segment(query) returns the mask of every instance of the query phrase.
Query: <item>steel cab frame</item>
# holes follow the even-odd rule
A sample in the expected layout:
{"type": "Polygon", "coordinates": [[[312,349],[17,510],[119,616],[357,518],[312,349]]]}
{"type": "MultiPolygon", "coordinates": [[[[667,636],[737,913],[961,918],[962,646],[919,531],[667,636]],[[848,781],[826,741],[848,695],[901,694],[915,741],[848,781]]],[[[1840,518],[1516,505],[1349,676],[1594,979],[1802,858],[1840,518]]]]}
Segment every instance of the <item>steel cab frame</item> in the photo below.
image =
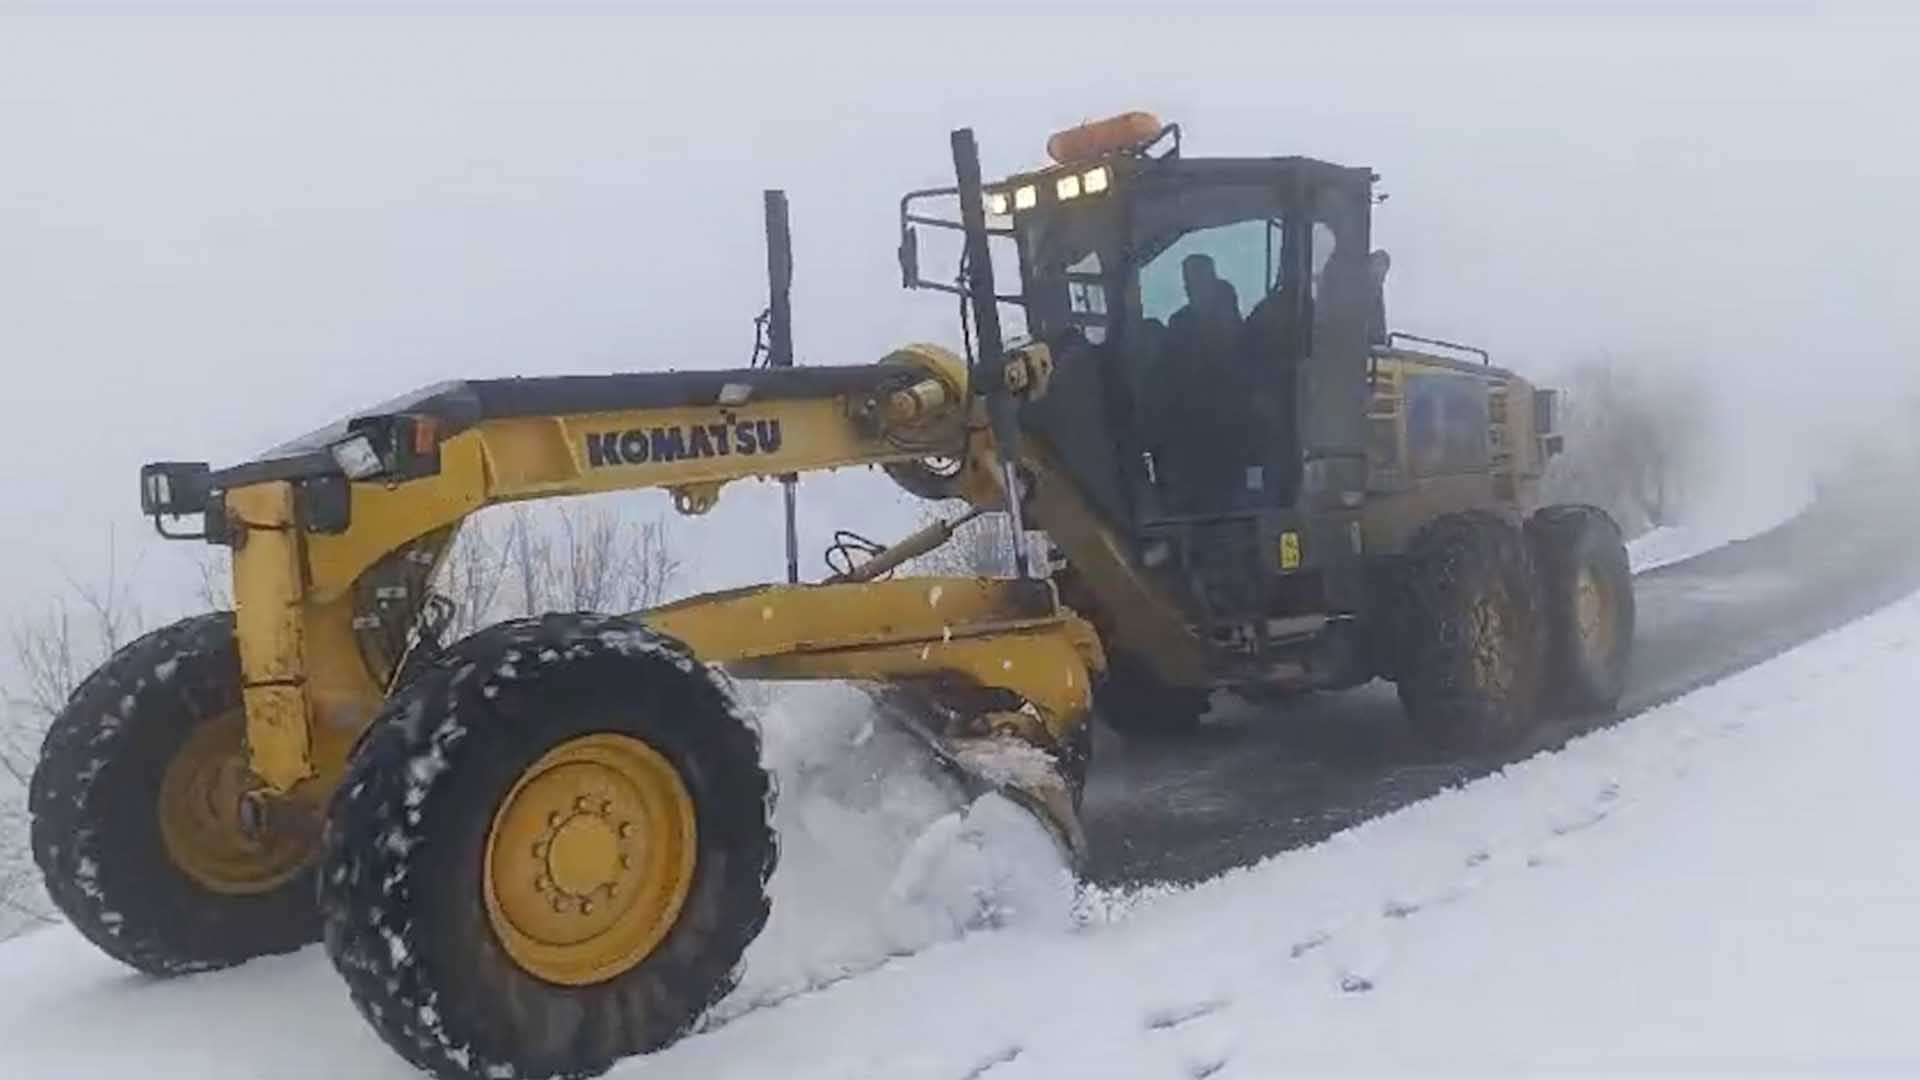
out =
{"type": "MultiPolygon", "coordinates": [[[[1205,641],[1240,625],[1262,635],[1273,609],[1358,613],[1366,603],[1362,514],[1368,487],[1368,392],[1374,346],[1386,340],[1378,280],[1369,263],[1374,172],[1307,158],[1184,158],[1177,127],[1169,126],[1152,142],[1012,176],[985,186],[983,232],[1017,257],[1020,290],[995,298],[1024,311],[1028,333],[1049,345],[1056,363],[1052,391],[1022,408],[1022,426],[1048,444],[1093,506],[1131,542],[1133,557],[1181,601],[1205,641]],[[1248,420],[1247,482],[1204,506],[1169,496],[1145,413],[1165,401],[1141,398],[1142,373],[1158,362],[1180,363],[1166,349],[1166,270],[1198,236],[1238,228],[1255,290],[1240,296],[1249,328],[1259,318],[1266,336],[1246,349],[1244,374],[1269,406],[1248,420]]],[[[927,205],[959,195],[954,188],[910,192],[901,202],[903,286],[966,294],[967,265],[955,284],[920,274],[916,226],[965,230],[966,222],[933,214],[927,205]]],[[[1245,677],[1239,657],[1264,653],[1262,642],[1210,657],[1215,676],[1245,677]]]]}

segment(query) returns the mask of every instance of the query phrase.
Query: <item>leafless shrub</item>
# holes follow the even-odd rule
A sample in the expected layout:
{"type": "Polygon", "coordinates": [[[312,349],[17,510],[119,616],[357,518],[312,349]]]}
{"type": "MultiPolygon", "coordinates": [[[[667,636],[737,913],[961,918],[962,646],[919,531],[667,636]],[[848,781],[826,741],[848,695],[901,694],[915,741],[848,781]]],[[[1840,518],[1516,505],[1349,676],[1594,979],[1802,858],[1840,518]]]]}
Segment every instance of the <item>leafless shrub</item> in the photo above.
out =
{"type": "MultiPolygon", "coordinates": [[[[663,519],[638,519],[614,503],[580,500],[478,515],[464,526],[442,568],[438,586],[457,603],[455,631],[463,635],[505,615],[580,610],[619,612],[651,607],[666,598],[682,572],[663,519]]],[[[8,625],[5,639],[18,679],[0,690],[0,938],[30,924],[51,920],[26,853],[25,795],[43,732],[87,674],[143,630],[146,621],[132,590],[137,564],[124,566],[110,536],[107,569],[98,581],[67,580],[67,589],[36,614],[8,625]]],[[[232,608],[230,558],[216,549],[197,559],[193,596],[199,610],[224,610],[232,608]]]]}
{"type": "Polygon", "coordinates": [[[1698,468],[1705,422],[1702,413],[1708,393],[1697,377],[1687,370],[1638,367],[1605,356],[1580,364],[1563,380],[1560,427],[1566,436],[1565,451],[1551,463],[1543,486],[1548,502],[1585,502],[1607,509],[1630,534],[1673,523],[1698,468]]]}
{"type": "Polygon", "coordinates": [[[496,518],[482,512],[461,525],[441,570],[436,587],[455,604],[450,632],[454,640],[466,636],[496,620],[509,565],[511,533],[496,518]]]}
{"type": "Polygon", "coordinates": [[[95,583],[67,578],[67,589],[36,614],[14,621],[7,629],[7,645],[18,681],[0,689],[0,938],[34,923],[52,921],[27,855],[26,793],[44,730],[89,672],[143,630],[144,619],[130,588],[138,562],[125,568],[111,533],[105,575],[95,583]]]}
{"type": "Polygon", "coordinates": [[[233,609],[231,577],[231,556],[225,548],[207,547],[197,558],[195,564],[198,580],[194,593],[198,609],[204,611],[227,611],[233,609]]]}
{"type": "Polygon", "coordinates": [[[684,568],[672,548],[667,524],[662,518],[640,519],[613,504],[578,501],[532,507],[520,506],[470,519],[463,527],[441,571],[438,587],[456,603],[454,633],[460,637],[505,616],[562,611],[626,612],[648,608],[666,599],[684,568]]]}
{"type": "Polygon", "coordinates": [[[130,586],[137,566],[123,569],[115,540],[110,533],[106,570],[99,582],[83,582],[67,577],[67,592],[53,598],[41,612],[17,620],[7,628],[7,643],[18,682],[0,689],[0,704],[7,706],[0,716],[0,769],[8,779],[24,787],[45,726],[65,705],[72,693],[91,671],[140,632],[145,622],[130,586]]]}

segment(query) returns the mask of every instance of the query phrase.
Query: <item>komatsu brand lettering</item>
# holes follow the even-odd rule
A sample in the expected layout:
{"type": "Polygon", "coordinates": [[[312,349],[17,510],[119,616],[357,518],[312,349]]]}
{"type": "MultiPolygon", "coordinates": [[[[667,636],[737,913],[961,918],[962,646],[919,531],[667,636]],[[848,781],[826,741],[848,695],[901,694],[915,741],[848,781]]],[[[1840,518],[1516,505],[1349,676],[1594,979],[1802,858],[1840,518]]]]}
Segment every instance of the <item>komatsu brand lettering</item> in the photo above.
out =
{"type": "Polygon", "coordinates": [[[738,454],[745,456],[777,454],[782,444],[781,422],[777,419],[730,419],[709,424],[675,425],[590,433],[586,435],[587,460],[590,467],[671,463],[676,461],[738,454]]]}

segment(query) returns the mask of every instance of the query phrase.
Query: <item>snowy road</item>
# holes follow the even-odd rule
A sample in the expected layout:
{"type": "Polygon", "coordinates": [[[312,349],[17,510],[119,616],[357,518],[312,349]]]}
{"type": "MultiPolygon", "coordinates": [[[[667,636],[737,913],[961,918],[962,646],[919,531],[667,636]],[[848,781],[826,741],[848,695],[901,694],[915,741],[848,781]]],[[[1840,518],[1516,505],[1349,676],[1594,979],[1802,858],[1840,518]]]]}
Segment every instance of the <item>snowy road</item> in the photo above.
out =
{"type": "MultiPolygon", "coordinates": [[[[1023,1076],[1256,1077],[1299,1068],[1384,1070],[1914,1065],[1920,1054],[1900,1004],[1920,996],[1920,957],[1907,915],[1920,897],[1902,826],[1920,806],[1898,763],[1920,750],[1894,703],[1914,697],[1920,600],[1911,600],[1757,668],[1488,777],[1501,763],[1423,763],[1407,758],[1390,692],[1308,698],[1263,718],[1246,709],[1217,719],[1193,744],[1146,753],[1103,738],[1088,810],[1100,881],[1220,879],[1115,905],[1097,889],[1089,921],[1071,930],[1063,913],[1041,914],[1040,923],[931,945],[949,933],[870,916],[891,864],[857,857],[862,844],[897,852],[942,799],[925,777],[862,785],[860,777],[889,775],[884,735],[825,745],[770,717],[769,754],[783,777],[782,834],[789,858],[776,882],[775,919],[749,956],[748,979],[708,1032],[615,1071],[615,1077],[798,1076],[1011,1080],[1023,1076]]],[[[414,1075],[373,1038],[318,949],[167,984],[132,976],[61,927],[0,946],[0,1076],[399,1077],[414,1075]]],[[[1629,710],[1669,699],[1920,588],[1920,561],[1903,524],[1831,504],[1784,529],[1641,578],[1642,628],[1629,710]]],[[[1595,717],[1542,736],[1548,748],[1615,719],[1595,717]]]]}
{"type": "MultiPolygon", "coordinates": [[[[724,1021],[664,1052],[617,1067],[614,1078],[805,1077],[970,1080],[1081,1076],[1170,1080],[1272,1076],[1307,1070],[1398,1072],[1911,1069],[1920,1063],[1920,1034],[1907,1015],[1920,992],[1920,874],[1906,830],[1920,803],[1905,764],[1920,755],[1920,735],[1905,706],[1920,689],[1920,598],[1911,598],[1715,685],[1315,844],[1199,885],[1115,902],[1074,926],[1058,911],[1009,929],[938,944],[771,1007],[724,1008],[724,1021]]],[[[0,1076],[250,1078],[413,1076],[361,1023],[318,949],[167,984],[134,977],[60,927],[0,946],[0,1076]]],[[[1648,588],[1654,607],[1705,591],[1759,612],[1806,602],[1796,573],[1766,573],[1738,550],[1648,588]]],[[[1328,766],[1349,770],[1351,789],[1391,802],[1452,775],[1340,758],[1323,744],[1328,766]]],[[[1899,575],[1862,573],[1854,558],[1851,593],[1824,577],[1828,600],[1861,604],[1899,575]]],[[[1649,658],[1636,693],[1644,699],[1700,675],[1649,658]]],[[[1326,828],[1330,818],[1251,835],[1255,846],[1326,828]]],[[[1672,612],[1664,620],[1668,646],[1698,631],[1672,612]]],[[[1277,741],[1231,728],[1214,739],[1275,748],[1277,741]]],[[[1192,814],[1191,798],[1165,801],[1168,815],[1192,814]]],[[[1806,540],[1787,537],[1777,552],[1804,551],[1806,540]]]]}
{"type": "MultiPolygon", "coordinates": [[[[1390,685],[1377,684],[1346,693],[1310,696],[1274,706],[1220,708],[1198,738],[1180,744],[1136,747],[1101,731],[1085,810],[1093,851],[1091,877],[1106,883],[1194,881],[1312,842],[1495,769],[1505,761],[1425,762],[1401,731],[1402,715],[1390,685]]],[[[1920,547],[1909,540],[1920,523],[1920,506],[1895,516],[1884,507],[1835,497],[1772,532],[1637,577],[1639,623],[1630,687],[1618,714],[1555,723],[1506,761],[1519,759],[1723,677],[1920,588],[1920,547]]]]}
{"type": "Polygon", "coordinates": [[[627,1077],[1121,1078],[1266,1077],[1314,1071],[1482,1074],[1491,1071],[1771,1072],[1867,1069],[1912,1076],[1920,1055],[1910,1004],[1920,996],[1920,863],[1912,858],[1909,826],[1920,805],[1906,765],[1920,750],[1909,704],[1920,685],[1920,598],[1912,598],[1752,670],[1487,777],[1253,868],[1143,902],[1116,921],[1077,929],[1001,932],[938,948],[774,1010],[755,1013],[616,1074],[627,1077]]]}

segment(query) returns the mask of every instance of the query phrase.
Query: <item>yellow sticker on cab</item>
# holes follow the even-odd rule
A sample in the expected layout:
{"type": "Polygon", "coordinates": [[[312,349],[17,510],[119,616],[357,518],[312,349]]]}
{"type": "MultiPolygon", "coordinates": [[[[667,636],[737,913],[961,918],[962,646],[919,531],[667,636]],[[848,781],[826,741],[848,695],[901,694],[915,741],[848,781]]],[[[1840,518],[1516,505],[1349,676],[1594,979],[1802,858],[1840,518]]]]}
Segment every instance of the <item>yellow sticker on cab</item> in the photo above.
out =
{"type": "Polygon", "coordinates": [[[1299,568],[1302,561],[1301,546],[1299,534],[1291,531],[1281,533],[1279,540],[1279,565],[1282,570],[1293,570],[1299,568]]]}

